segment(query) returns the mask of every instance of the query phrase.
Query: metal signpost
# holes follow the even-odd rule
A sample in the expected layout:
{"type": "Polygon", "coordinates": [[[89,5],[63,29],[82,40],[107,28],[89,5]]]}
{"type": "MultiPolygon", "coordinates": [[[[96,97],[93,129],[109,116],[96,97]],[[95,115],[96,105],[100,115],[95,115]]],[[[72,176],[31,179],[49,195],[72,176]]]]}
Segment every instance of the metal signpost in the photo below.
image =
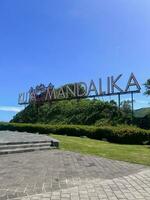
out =
{"type": "Polygon", "coordinates": [[[70,84],[65,85],[57,89],[50,83],[47,87],[43,84],[41,84],[35,88],[31,87],[29,91],[28,92],[20,93],[19,95],[18,104],[21,105],[26,105],[34,103],[38,105],[43,103],[46,102],[58,101],[63,100],[78,99],[85,98],[92,98],[108,96],[113,96],[117,95],[118,97],[118,105],[120,109],[121,103],[121,95],[130,94],[131,94],[132,110],[132,114],[133,116],[134,104],[133,106],[134,99],[133,95],[135,94],[133,93],[139,93],[141,92],[141,88],[134,74],[132,72],[125,87],[126,88],[121,88],[118,83],[121,78],[122,78],[122,74],[121,74],[115,78],[113,76],[109,77],[107,77],[107,86],[105,92],[103,89],[102,79],[98,79],[98,87],[96,87],[95,81],[91,80],[89,85],[84,82],[82,82],[70,84]]]}

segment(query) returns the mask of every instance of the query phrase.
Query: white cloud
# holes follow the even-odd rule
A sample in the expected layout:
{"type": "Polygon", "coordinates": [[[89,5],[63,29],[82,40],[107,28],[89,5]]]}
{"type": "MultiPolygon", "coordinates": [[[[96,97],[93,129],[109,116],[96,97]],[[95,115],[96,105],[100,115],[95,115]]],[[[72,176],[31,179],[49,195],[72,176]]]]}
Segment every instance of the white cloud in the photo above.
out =
{"type": "Polygon", "coordinates": [[[13,112],[17,113],[24,109],[23,107],[11,106],[0,106],[0,111],[13,112]]]}

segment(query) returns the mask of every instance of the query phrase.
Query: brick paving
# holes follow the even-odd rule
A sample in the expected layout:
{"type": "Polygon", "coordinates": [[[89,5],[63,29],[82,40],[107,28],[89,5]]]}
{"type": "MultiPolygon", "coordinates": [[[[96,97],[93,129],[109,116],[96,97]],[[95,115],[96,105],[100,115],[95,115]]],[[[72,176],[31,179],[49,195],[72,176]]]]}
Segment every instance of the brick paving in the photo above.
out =
{"type": "Polygon", "coordinates": [[[150,168],[142,165],[130,164],[125,162],[115,161],[99,157],[83,155],[76,153],[57,150],[47,150],[49,151],[30,152],[26,153],[5,155],[0,156],[0,200],[10,199],[23,200],[89,200],[128,200],[150,200],[150,168]]]}

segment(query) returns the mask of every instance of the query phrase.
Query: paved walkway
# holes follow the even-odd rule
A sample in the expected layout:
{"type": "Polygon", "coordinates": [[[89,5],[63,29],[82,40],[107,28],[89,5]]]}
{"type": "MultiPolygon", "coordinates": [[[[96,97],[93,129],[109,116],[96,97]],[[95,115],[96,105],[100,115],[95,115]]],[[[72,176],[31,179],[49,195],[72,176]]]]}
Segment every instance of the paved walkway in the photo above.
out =
{"type": "Polygon", "coordinates": [[[0,131],[0,144],[7,143],[17,143],[28,142],[26,143],[33,141],[31,142],[36,142],[49,141],[54,140],[55,142],[55,139],[48,137],[50,136],[45,135],[41,135],[37,133],[33,134],[34,133],[21,132],[13,131],[15,132],[9,131],[0,131]]]}
{"type": "Polygon", "coordinates": [[[150,168],[140,165],[136,165],[118,161],[115,161],[98,157],[82,155],[77,153],[67,152],[56,150],[50,150],[48,151],[43,151],[0,156],[0,200],[12,199],[25,200],[80,200],[98,200],[96,199],[111,200],[150,200],[150,168]]]}

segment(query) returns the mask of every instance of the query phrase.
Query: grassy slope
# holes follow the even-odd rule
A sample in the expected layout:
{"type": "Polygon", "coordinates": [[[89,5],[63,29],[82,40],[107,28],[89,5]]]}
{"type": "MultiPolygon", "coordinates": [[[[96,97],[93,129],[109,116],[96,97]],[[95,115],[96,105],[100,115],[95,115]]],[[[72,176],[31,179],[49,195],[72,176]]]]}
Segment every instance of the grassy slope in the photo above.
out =
{"type": "Polygon", "coordinates": [[[150,146],[142,145],[124,145],[116,144],[100,141],[90,139],[86,138],[72,137],[68,136],[54,135],[50,135],[54,138],[58,139],[60,142],[60,148],[63,150],[72,151],[81,153],[85,154],[89,154],[103,157],[112,159],[126,161],[134,163],[142,164],[146,165],[150,165],[150,146]]]}
{"type": "Polygon", "coordinates": [[[143,117],[148,114],[150,114],[150,108],[140,108],[142,109],[135,110],[135,117],[143,117]]]}

